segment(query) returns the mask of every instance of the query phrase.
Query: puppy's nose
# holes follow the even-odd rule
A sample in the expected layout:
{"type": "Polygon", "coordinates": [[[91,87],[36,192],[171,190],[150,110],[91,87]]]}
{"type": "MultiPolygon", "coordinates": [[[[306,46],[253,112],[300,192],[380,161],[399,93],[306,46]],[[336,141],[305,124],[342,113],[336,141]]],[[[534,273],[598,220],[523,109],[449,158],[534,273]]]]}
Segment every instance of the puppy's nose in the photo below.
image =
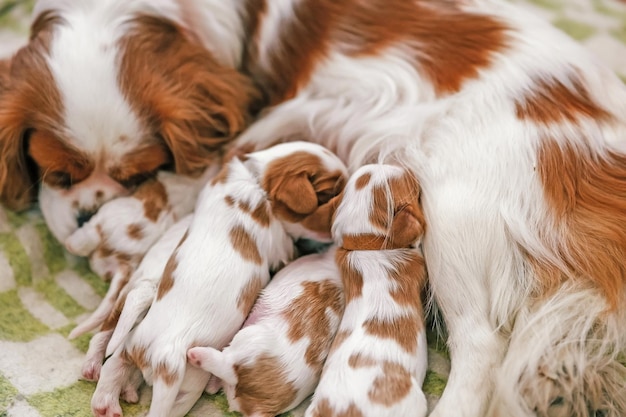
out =
{"type": "Polygon", "coordinates": [[[95,211],[91,211],[81,210],[76,217],[77,223],[79,228],[83,226],[85,223],[89,221],[91,217],[95,214],[95,211]]]}

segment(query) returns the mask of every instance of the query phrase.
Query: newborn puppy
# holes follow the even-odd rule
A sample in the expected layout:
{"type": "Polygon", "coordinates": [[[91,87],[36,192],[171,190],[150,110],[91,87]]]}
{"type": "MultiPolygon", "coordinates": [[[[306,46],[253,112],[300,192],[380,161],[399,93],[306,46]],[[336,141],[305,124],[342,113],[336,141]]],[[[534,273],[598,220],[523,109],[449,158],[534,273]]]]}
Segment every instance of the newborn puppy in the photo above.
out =
{"type": "Polygon", "coordinates": [[[424,219],[418,200],[420,189],[414,177],[404,169],[388,165],[366,165],[355,172],[348,183],[336,212],[333,227],[333,235],[337,246],[336,261],[341,272],[346,304],[344,314],[311,404],[306,411],[306,417],[350,416],[377,417],[424,417],[427,412],[426,400],[421,388],[427,368],[427,351],[423,312],[420,295],[426,279],[425,264],[420,251],[417,247],[424,232],[424,219]]]}
{"type": "Polygon", "coordinates": [[[277,274],[262,292],[244,325],[231,342],[222,352],[211,347],[196,347],[188,351],[189,362],[213,374],[208,388],[211,393],[217,392],[221,383],[229,402],[231,410],[240,412],[245,416],[272,417],[295,407],[313,392],[319,380],[322,368],[343,313],[344,302],[340,275],[335,262],[335,248],[331,247],[326,253],[304,256],[289,264],[277,274]]]}
{"type": "MultiPolygon", "coordinates": [[[[176,221],[192,211],[199,192],[210,177],[216,175],[217,167],[210,167],[198,178],[183,177],[167,172],[159,172],[157,176],[142,183],[131,196],[118,198],[103,205],[92,218],[66,239],[64,243],[69,252],[81,256],[88,256],[92,270],[105,279],[110,280],[117,275],[118,279],[126,280],[155,241],[176,221]]],[[[111,289],[115,291],[120,284],[112,282],[111,289]]]]}
{"type": "Polygon", "coordinates": [[[102,324],[101,330],[92,337],[82,370],[82,377],[88,380],[98,380],[107,347],[111,343],[118,345],[136,322],[139,316],[148,309],[155,293],[168,259],[188,229],[192,215],[187,215],[170,227],[148,251],[137,268],[132,274],[129,279],[124,281],[114,278],[108,293],[96,311],[86,320],[70,332],[69,338],[74,338],[102,324]]]}
{"type": "Polygon", "coordinates": [[[135,369],[141,370],[145,380],[154,387],[149,417],[182,417],[195,403],[207,384],[210,374],[187,364],[187,350],[196,346],[207,346],[222,349],[241,327],[260,291],[268,282],[270,269],[291,259],[293,255],[293,239],[304,237],[323,240],[330,240],[330,222],[333,204],[328,201],[340,192],[345,182],[346,168],[337,157],[318,145],[298,142],[278,145],[269,149],[231,160],[201,193],[189,231],[168,261],[155,298],[146,316],[105,363],[91,403],[94,415],[111,417],[122,414],[118,399],[123,385],[132,377],[135,369]]]}

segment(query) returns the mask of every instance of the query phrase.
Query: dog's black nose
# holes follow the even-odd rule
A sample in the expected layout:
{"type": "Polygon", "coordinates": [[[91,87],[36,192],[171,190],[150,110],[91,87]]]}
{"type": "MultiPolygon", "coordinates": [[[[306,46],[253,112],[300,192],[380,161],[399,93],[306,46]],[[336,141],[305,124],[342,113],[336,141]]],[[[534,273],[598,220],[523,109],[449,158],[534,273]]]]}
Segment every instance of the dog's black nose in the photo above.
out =
{"type": "Polygon", "coordinates": [[[78,227],[82,227],[85,223],[89,221],[90,219],[95,213],[94,211],[89,211],[81,210],[76,217],[78,227]]]}

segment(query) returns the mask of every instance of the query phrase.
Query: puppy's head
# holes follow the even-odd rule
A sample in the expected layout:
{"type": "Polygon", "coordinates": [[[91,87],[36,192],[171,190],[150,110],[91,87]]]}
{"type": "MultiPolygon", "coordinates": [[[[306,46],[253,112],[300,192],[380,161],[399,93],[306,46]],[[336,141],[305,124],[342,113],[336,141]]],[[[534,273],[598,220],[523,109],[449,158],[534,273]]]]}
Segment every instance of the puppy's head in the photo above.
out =
{"type": "Polygon", "coordinates": [[[336,211],[333,226],[333,236],[338,245],[350,250],[372,250],[405,248],[418,246],[425,229],[424,217],[419,203],[420,187],[414,176],[407,170],[391,165],[374,164],[361,167],[351,176],[342,195],[342,199],[336,211]]]}
{"type": "Polygon", "coordinates": [[[340,159],[322,146],[305,142],[291,142],[274,146],[268,149],[250,154],[260,168],[261,183],[269,198],[274,215],[284,224],[287,231],[294,239],[304,238],[322,241],[330,241],[330,229],[338,195],[344,187],[347,177],[347,169],[340,159]]]}
{"type": "Polygon", "coordinates": [[[40,1],[29,44],[15,54],[11,61],[0,63],[0,170],[0,202],[13,209],[25,208],[39,196],[41,208],[52,231],[62,241],[107,200],[132,192],[140,182],[152,177],[160,170],[170,170],[182,175],[197,175],[216,159],[222,149],[246,124],[249,107],[258,94],[249,80],[232,69],[219,64],[208,51],[196,43],[176,24],[154,14],[154,8],[142,14],[141,5],[134,2],[60,2],[40,1]]]}

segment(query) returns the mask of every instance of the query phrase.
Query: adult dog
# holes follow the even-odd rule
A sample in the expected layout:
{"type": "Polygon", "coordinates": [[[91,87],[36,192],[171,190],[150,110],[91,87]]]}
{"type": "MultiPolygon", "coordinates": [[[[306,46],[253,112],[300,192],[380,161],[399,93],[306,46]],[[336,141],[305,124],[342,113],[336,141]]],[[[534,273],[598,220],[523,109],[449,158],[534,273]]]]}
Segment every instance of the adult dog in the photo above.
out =
{"type": "MultiPolygon", "coordinates": [[[[432,290],[448,329],[452,369],[445,392],[432,415],[439,417],[585,415],[626,416],[625,369],[617,357],[626,345],[626,225],[626,88],[616,77],[570,39],[546,23],[501,0],[167,0],[148,2],[109,0],[97,3],[126,5],[128,17],[141,15],[135,24],[124,26],[137,34],[146,33],[155,54],[160,53],[161,33],[178,33],[203,45],[221,64],[251,75],[264,88],[270,107],[240,138],[239,145],[264,148],[278,139],[306,138],[327,145],[354,169],[365,163],[381,161],[402,165],[413,171],[423,187],[422,202],[428,227],[423,244],[432,290]],[[163,15],[173,22],[163,27],[163,15]]],[[[44,1],[47,6],[38,8],[57,29],[45,31],[31,41],[42,45],[38,56],[60,50],[54,40],[62,32],[65,2],[44,1]]],[[[9,164],[0,177],[4,201],[19,200],[25,188],[7,186],[7,179],[16,177],[16,151],[8,152],[6,112],[0,116],[3,158],[9,164]]],[[[120,78],[135,91],[142,91],[142,78],[120,78]]],[[[108,42],[109,51],[121,48],[125,42],[108,42]]],[[[108,74],[115,69],[102,66],[99,73],[108,74]]],[[[49,78],[37,91],[54,84],[49,78]]],[[[10,149],[23,149],[20,141],[10,149]]],[[[54,74],[65,69],[54,65],[54,74]]]]}

